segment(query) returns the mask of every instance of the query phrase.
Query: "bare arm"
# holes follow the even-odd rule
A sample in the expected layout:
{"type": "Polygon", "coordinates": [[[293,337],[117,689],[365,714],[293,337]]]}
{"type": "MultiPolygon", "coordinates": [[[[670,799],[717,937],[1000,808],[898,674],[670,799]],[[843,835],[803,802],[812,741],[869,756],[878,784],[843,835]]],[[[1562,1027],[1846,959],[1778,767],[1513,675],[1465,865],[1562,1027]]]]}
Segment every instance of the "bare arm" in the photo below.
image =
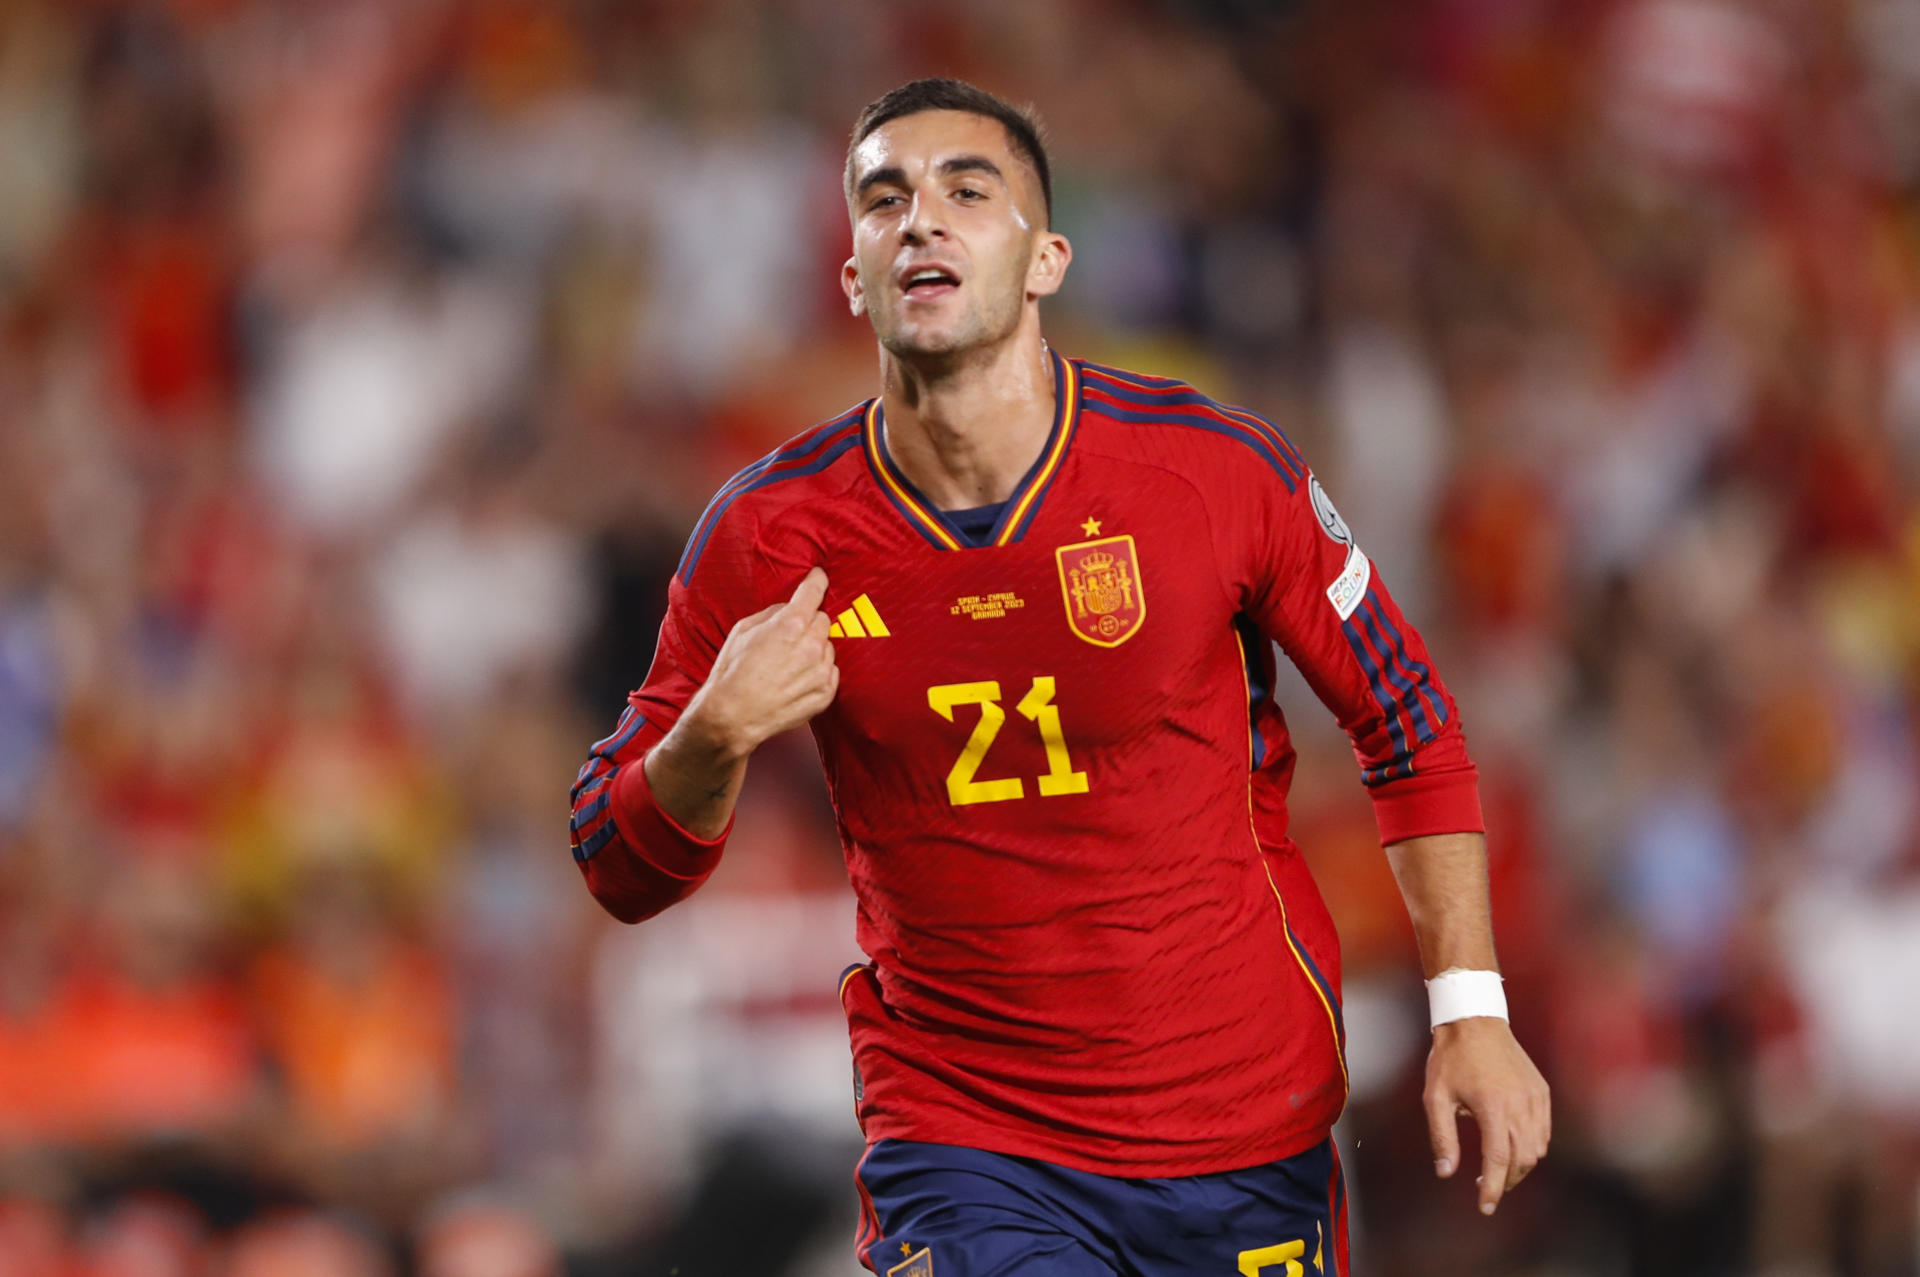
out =
{"type": "Polygon", "coordinates": [[[763,741],[806,722],[832,702],[840,680],[828,634],[829,618],[818,609],[828,585],[825,573],[816,567],[805,577],[790,600],[741,619],[730,632],[707,679],[673,728],[645,757],[645,776],[657,804],[687,831],[702,839],[716,839],[729,824],[750,755],[763,741]]]}
{"type": "Polygon", "coordinates": [[[1411,838],[1385,848],[1413,924],[1427,979],[1450,967],[1497,970],[1491,922],[1485,836],[1475,832],[1411,838]]]}
{"type": "MultiPolygon", "coordinates": [[[[1515,1039],[1506,1021],[1492,1017],[1471,1017],[1436,1027],[1424,1095],[1438,1174],[1448,1178],[1459,1163],[1458,1115],[1471,1113],[1481,1130],[1483,1161],[1479,1198],[1481,1212],[1491,1214],[1506,1191],[1519,1183],[1546,1152],[1551,1132],[1550,1099],[1544,1079],[1515,1039]]],[[[1451,968],[1498,970],[1491,925],[1485,838],[1479,833],[1461,833],[1412,838],[1387,846],[1386,852],[1412,920],[1427,979],[1451,968]]]]}

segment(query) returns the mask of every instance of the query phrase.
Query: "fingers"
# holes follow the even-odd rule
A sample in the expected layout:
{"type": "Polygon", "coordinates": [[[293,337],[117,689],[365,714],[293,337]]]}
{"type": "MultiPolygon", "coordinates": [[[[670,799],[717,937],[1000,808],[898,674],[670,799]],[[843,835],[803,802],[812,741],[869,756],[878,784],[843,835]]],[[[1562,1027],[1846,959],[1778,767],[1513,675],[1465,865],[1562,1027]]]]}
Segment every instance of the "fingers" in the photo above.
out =
{"type": "Polygon", "coordinates": [[[1430,1088],[1424,1098],[1435,1162],[1435,1174],[1442,1179],[1452,1175],[1459,1162],[1459,1142],[1457,1126],[1457,1102],[1450,1091],[1430,1088]]]}
{"type": "Polygon", "coordinates": [[[840,674],[837,664],[832,663],[830,655],[821,687],[815,693],[807,715],[810,718],[825,710],[835,700],[840,680],[840,674]]]}
{"type": "Polygon", "coordinates": [[[1505,1188],[1509,1190],[1518,1185],[1546,1155],[1551,1140],[1551,1106],[1550,1093],[1544,1081],[1536,1073],[1531,1084],[1524,1089],[1522,1100],[1508,1125],[1511,1132],[1509,1146],[1511,1158],[1505,1188]]]}
{"type": "Polygon", "coordinates": [[[814,662],[814,668],[822,686],[826,686],[831,682],[833,686],[837,686],[838,671],[836,651],[830,638],[823,631],[818,639],[819,647],[814,662]]]}
{"type": "MultiPolygon", "coordinates": [[[[798,680],[797,700],[803,721],[812,717],[831,703],[838,686],[838,671],[835,647],[830,636],[831,619],[825,612],[815,611],[806,619],[802,639],[793,649],[792,677],[798,680]]],[[[797,591],[794,599],[783,607],[789,616],[796,603],[803,601],[803,596],[797,591]]]]}
{"type": "Polygon", "coordinates": [[[787,603],[779,606],[778,610],[783,617],[792,618],[794,624],[801,626],[807,643],[805,649],[816,666],[832,667],[836,658],[830,635],[832,619],[819,608],[827,588],[827,579],[824,570],[816,566],[804,577],[787,603]]]}
{"type": "Polygon", "coordinates": [[[1484,1160],[1482,1174],[1478,1182],[1480,1207],[1483,1214],[1492,1214],[1502,1198],[1525,1178],[1546,1154],[1550,1117],[1543,1094],[1528,1097],[1524,1105],[1524,1113],[1510,1117],[1494,1112],[1481,1122],[1484,1160]]]}
{"type": "Polygon", "coordinates": [[[1535,1168],[1546,1153],[1546,1141],[1537,1113],[1529,1112],[1526,1121],[1514,1123],[1510,1140],[1511,1161],[1508,1167],[1503,1191],[1511,1191],[1535,1168]]]}
{"type": "Polygon", "coordinates": [[[1438,1175],[1447,1177],[1460,1160],[1457,1121],[1460,1114],[1472,1115],[1479,1129],[1483,1164],[1477,1181],[1479,1210],[1491,1216],[1506,1193],[1519,1184],[1546,1155],[1551,1135],[1550,1093],[1546,1082],[1501,1021],[1468,1018],[1458,1030],[1437,1030],[1423,1102],[1429,1121],[1438,1175]]]}
{"type": "Polygon", "coordinates": [[[776,603],[739,619],[730,629],[729,634],[740,634],[751,630],[769,621],[780,613],[785,604],[776,603]]]}
{"type": "Polygon", "coordinates": [[[825,571],[816,565],[802,578],[790,598],[737,621],[716,656],[710,673],[699,694],[710,718],[727,725],[730,735],[751,750],[764,741],[809,721],[833,703],[839,684],[830,617],[820,611],[828,584],[825,571]]]}
{"type": "Polygon", "coordinates": [[[1551,1113],[1550,1096],[1543,1082],[1529,1096],[1525,1120],[1516,1124],[1513,1145],[1515,1163],[1510,1178],[1509,1188],[1517,1184],[1545,1157],[1551,1139],[1551,1113]]]}
{"type": "Polygon", "coordinates": [[[802,579],[790,599],[781,609],[784,614],[804,618],[816,612],[824,598],[828,584],[826,573],[818,566],[814,566],[802,579]]]}
{"type": "Polygon", "coordinates": [[[1509,1177],[1514,1167],[1512,1148],[1512,1133],[1507,1122],[1491,1112],[1480,1120],[1483,1154],[1483,1166],[1479,1182],[1479,1208],[1482,1214],[1491,1215],[1511,1183],[1509,1177]]]}

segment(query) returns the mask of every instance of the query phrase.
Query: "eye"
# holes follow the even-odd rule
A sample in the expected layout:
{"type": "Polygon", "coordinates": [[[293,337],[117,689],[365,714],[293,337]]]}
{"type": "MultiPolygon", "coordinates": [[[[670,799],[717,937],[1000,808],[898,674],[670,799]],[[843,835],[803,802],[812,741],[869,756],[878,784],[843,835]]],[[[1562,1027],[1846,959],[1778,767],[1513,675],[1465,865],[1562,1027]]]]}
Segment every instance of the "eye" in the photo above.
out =
{"type": "Polygon", "coordinates": [[[955,193],[956,197],[970,200],[984,198],[984,193],[974,188],[968,187],[957,188],[955,193]]]}
{"type": "Polygon", "coordinates": [[[869,211],[876,210],[900,201],[900,197],[896,195],[883,195],[874,199],[868,206],[869,211]]]}

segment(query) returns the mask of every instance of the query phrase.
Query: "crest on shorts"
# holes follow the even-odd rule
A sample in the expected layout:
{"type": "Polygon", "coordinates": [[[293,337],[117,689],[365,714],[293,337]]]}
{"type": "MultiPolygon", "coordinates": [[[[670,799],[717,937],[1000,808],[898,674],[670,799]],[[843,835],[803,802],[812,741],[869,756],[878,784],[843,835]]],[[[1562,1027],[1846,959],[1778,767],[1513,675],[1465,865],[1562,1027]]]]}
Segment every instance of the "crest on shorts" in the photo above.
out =
{"type": "Polygon", "coordinates": [[[1068,622],[1078,636],[1095,645],[1115,648],[1139,631],[1146,614],[1137,550],[1131,535],[1119,535],[1057,547],[1056,557],[1068,622]]]}
{"type": "MultiPolygon", "coordinates": [[[[930,1248],[924,1247],[912,1253],[900,1263],[888,1269],[888,1277],[933,1277],[933,1269],[930,1248]]],[[[903,1243],[903,1250],[908,1248],[903,1243]]]]}

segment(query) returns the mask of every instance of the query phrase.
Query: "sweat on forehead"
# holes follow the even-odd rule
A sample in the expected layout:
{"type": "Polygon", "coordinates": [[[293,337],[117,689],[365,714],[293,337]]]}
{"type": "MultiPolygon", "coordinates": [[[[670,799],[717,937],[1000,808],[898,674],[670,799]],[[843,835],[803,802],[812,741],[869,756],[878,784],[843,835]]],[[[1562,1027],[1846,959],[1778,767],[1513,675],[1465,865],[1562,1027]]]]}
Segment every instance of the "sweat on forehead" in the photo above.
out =
{"type": "Polygon", "coordinates": [[[1030,108],[1017,107],[971,84],[942,77],[910,81],[869,104],[857,119],[849,143],[843,182],[849,197],[854,193],[856,153],[871,135],[893,121],[931,111],[956,111],[995,121],[1001,126],[1008,151],[1028,168],[1039,185],[1046,216],[1050,224],[1052,210],[1050,168],[1038,118],[1030,108]]]}

